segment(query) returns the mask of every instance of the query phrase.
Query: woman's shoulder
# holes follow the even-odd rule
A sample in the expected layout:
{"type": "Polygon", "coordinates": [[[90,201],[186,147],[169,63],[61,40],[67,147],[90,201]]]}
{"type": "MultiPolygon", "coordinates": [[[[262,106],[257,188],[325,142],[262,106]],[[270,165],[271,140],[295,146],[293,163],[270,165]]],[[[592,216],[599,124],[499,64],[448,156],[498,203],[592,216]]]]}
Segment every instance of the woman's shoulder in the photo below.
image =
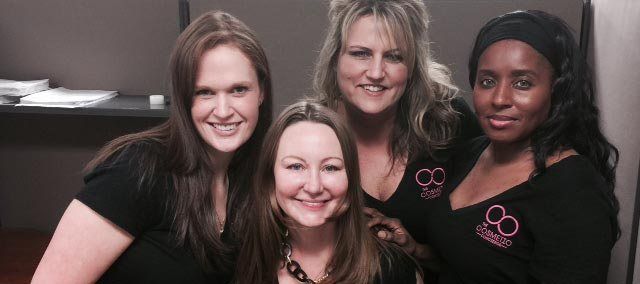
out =
{"type": "Polygon", "coordinates": [[[602,234],[598,239],[605,240],[613,240],[615,224],[616,209],[607,195],[609,189],[606,182],[587,157],[578,154],[567,156],[549,166],[546,171],[531,178],[529,182],[529,190],[523,192],[532,198],[522,199],[526,200],[529,211],[527,220],[538,235],[550,238],[556,243],[577,236],[587,236],[596,231],[602,234]]]}
{"type": "Polygon", "coordinates": [[[165,160],[162,147],[158,142],[150,141],[136,141],[122,147],[116,151],[92,169],[84,176],[85,190],[95,188],[101,188],[105,187],[112,188],[109,192],[113,192],[114,185],[121,185],[122,188],[136,188],[135,192],[148,194],[155,191],[150,190],[158,185],[168,186],[170,178],[165,169],[165,160]]]}
{"type": "Polygon", "coordinates": [[[114,154],[114,158],[118,161],[138,161],[141,159],[145,160],[149,158],[161,158],[166,152],[164,146],[159,142],[154,140],[148,139],[136,141],[125,146],[114,154]]]}
{"type": "Polygon", "coordinates": [[[565,210],[571,208],[577,204],[580,204],[580,210],[595,210],[595,208],[607,208],[609,202],[606,196],[608,186],[601,174],[597,171],[590,161],[584,155],[569,155],[549,166],[545,172],[531,178],[531,184],[536,192],[539,192],[540,201],[549,206],[547,208],[553,207],[552,204],[557,204],[559,209],[565,210]]]}
{"type": "Polygon", "coordinates": [[[172,187],[168,176],[156,173],[153,167],[145,166],[145,157],[156,151],[155,147],[146,143],[135,142],[123,147],[114,153],[84,177],[85,187],[74,197],[96,212],[136,237],[163,218],[166,203],[169,199],[172,187]]]}
{"type": "Polygon", "coordinates": [[[162,145],[158,142],[151,140],[142,140],[138,141],[133,141],[120,147],[95,166],[87,176],[91,176],[93,173],[115,168],[120,168],[124,167],[131,168],[142,163],[146,163],[152,160],[156,163],[160,163],[165,160],[163,156],[165,152],[162,145]]]}
{"type": "Polygon", "coordinates": [[[544,173],[540,175],[539,179],[545,182],[566,187],[578,189],[582,188],[586,185],[599,186],[606,186],[605,180],[588,159],[587,157],[577,154],[568,154],[563,157],[561,156],[555,160],[551,158],[549,165],[544,173]]]}

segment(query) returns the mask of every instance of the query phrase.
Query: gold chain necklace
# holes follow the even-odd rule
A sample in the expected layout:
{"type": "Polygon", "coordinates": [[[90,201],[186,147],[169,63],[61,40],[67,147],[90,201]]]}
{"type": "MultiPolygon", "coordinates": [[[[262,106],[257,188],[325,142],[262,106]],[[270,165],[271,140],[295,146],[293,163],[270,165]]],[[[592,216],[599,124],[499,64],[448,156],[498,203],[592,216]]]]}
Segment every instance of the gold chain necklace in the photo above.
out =
{"type": "MultiPolygon", "coordinates": [[[[219,232],[221,235],[224,231],[225,220],[220,218],[220,214],[218,214],[218,211],[216,207],[215,209],[215,202],[214,204],[214,208],[216,220],[218,224],[219,228],[219,232]]],[[[225,175],[225,185],[224,185],[227,189],[228,191],[229,183],[228,175],[225,175]]]]}
{"type": "Polygon", "coordinates": [[[225,224],[223,220],[222,222],[219,215],[216,211],[216,220],[218,224],[219,228],[219,232],[221,235],[224,231],[224,226],[225,224]]]}

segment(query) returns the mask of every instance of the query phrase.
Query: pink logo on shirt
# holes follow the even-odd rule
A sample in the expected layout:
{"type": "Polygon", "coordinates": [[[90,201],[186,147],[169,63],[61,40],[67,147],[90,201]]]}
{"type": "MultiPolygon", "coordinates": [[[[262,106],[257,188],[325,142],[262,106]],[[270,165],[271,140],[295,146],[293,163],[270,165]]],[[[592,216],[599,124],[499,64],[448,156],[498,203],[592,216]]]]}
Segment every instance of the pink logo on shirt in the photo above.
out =
{"type": "Polygon", "coordinates": [[[420,195],[423,199],[431,199],[436,198],[440,196],[442,192],[442,186],[445,182],[446,176],[445,172],[443,168],[438,167],[433,169],[422,169],[416,172],[415,179],[417,183],[421,187],[422,191],[420,195]]]}
{"type": "Polygon", "coordinates": [[[490,243],[503,248],[509,248],[512,244],[512,240],[508,238],[516,235],[519,229],[519,222],[515,217],[506,214],[506,208],[500,205],[493,205],[485,212],[485,222],[480,225],[476,226],[476,234],[490,243]]]}

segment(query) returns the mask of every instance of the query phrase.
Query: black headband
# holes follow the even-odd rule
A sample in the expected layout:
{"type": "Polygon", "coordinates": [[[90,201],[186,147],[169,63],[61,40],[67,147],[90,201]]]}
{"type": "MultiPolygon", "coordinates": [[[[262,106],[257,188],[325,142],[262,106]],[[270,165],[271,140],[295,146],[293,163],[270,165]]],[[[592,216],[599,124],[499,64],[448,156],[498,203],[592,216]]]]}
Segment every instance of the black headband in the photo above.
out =
{"type": "Polygon", "coordinates": [[[558,58],[556,50],[557,50],[551,24],[546,22],[530,12],[524,11],[516,11],[493,19],[482,28],[479,33],[474,46],[474,49],[469,61],[469,81],[472,87],[474,86],[479,58],[487,47],[498,41],[508,39],[515,39],[526,43],[532,47],[541,54],[556,68],[558,58]]]}

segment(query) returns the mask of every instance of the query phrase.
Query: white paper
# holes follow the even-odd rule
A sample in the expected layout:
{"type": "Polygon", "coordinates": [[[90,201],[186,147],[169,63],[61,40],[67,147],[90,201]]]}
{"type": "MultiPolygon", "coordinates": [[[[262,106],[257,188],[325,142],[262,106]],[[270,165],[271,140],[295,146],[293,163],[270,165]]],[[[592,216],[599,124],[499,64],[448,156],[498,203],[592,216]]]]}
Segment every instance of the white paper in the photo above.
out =
{"type": "Polygon", "coordinates": [[[11,96],[23,96],[43,91],[49,89],[49,79],[38,80],[28,81],[17,81],[0,79],[0,95],[11,96]]]}
{"type": "Polygon", "coordinates": [[[71,108],[82,107],[108,99],[113,98],[119,94],[115,91],[91,90],[71,90],[62,87],[53,89],[33,94],[20,99],[20,104],[15,106],[30,106],[53,107],[71,108]]]}

